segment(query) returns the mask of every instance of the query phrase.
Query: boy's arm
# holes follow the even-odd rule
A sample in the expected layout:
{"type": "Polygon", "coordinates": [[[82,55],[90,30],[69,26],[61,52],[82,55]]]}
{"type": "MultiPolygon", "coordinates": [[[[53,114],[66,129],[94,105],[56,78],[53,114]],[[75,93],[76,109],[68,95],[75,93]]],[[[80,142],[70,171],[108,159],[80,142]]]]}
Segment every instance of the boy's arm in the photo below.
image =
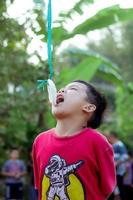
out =
{"type": "Polygon", "coordinates": [[[98,152],[99,157],[98,160],[99,175],[100,175],[99,187],[100,187],[103,194],[105,198],[106,199],[113,191],[116,185],[116,179],[115,168],[114,157],[113,150],[111,146],[112,145],[108,145],[104,151],[103,152],[103,148],[101,147],[98,152]]]}
{"type": "Polygon", "coordinates": [[[15,173],[15,178],[19,178],[24,176],[28,173],[26,172],[20,172],[16,174],[15,173]]]}
{"type": "Polygon", "coordinates": [[[22,177],[26,175],[27,173],[27,171],[25,163],[21,160],[20,161],[20,169],[21,169],[19,173],[16,174],[16,178],[22,177]]]}

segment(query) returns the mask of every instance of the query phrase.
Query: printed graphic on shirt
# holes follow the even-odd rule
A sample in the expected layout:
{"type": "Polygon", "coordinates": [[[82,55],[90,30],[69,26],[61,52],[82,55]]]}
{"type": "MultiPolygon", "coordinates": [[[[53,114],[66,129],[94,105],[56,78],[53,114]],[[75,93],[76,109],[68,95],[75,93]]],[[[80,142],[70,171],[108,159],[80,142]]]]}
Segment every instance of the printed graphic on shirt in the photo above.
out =
{"type": "Polygon", "coordinates": [[[84,190],[81,182],[77,176],[73,173],[76,171],[83,165],[83,161],[81,160],[73,164],[67,165],[66,161],[58,155],[55,155],[51,157],[48,164],[45,169],[44,175],[42,183],[42,200],[73,200],[77,199],[80,200],[84,200],[84,190]]]}

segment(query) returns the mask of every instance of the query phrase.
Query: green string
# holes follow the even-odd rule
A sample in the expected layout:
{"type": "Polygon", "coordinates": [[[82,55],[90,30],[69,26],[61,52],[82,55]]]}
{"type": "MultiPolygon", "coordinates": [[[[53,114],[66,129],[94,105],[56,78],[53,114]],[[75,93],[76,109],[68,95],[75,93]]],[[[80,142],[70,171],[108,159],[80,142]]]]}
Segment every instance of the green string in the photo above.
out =
{"type": "MultiPolygon", "coordinates": [[[[50,79],[52,79],[54,73],[53,69],[52,60],[52,9],[51,0],[49,0],[48,4],[47,19],[48,36],[47,43],[47,47],[48,59],[49,73],[50,71],[49,78],[50,79]]],[[[37,81],[38,87],[38,89],[44,89],[44,87],[47,82],[47,80],[39,80],[37,81]]]]}
{"type": "Polygon", "coordinates": [[[48,7],[48,12],[47,17],[48,15],[47,19],[48,23],[48,39],[47,44],[48,58],[49,69],[50,73],[50,77],[48,78],[52,79],[53,75],[53,71],[52,60],[52,11],[51,0],[49,0],[48,7]]]}

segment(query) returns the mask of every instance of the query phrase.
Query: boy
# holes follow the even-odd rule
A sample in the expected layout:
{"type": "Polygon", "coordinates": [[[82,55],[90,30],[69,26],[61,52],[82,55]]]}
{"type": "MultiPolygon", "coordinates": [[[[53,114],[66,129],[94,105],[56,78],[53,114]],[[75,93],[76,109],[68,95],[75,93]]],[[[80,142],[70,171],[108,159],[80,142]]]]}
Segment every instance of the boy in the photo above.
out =
{"type": "Polygon", "coordinates": [[[75,81],[67,85],[64,89],[60,90],[57,94],[56,104],[52,106],[52,112],[56,119],[57,123],[55,128],[42,133],[35,139],[33,146],[33,157],[35,181],[35,188],[38,190],[39,200],[57,200],[55,199],[64,200],[105,200],[112,192],[115,186],[115,170],[113,156],[113,151],[111,146],[101,134],[95,130],[101,123],[103,113],[106,107],[106,102],[104,97],[92,86],[86,82],[78,80],[80,81],[75,81]]]}
{"type": "Polygon", "coordinates": [[[19,160],[19,149],[15,147],[16,148],[12,148],[10,152],[10,159],[5,162],[2,169],[2,175],[6,177],[6,195],[5,199],[8,200],[14,200],[12,199],[18,200],[22,200],[23,198],[23,183],[22,178],[26,173],[26,168],[24,162],[21,160],[19,160]]]}

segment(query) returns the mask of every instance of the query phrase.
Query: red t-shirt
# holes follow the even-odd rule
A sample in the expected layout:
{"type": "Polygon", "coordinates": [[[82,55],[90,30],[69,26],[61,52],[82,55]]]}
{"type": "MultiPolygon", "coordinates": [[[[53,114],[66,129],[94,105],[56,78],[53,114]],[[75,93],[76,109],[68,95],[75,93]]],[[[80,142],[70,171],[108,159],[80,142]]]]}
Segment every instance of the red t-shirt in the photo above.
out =
{"type": "Polygon", "coordinates": [[[49,130],[38,135],[34,142],[33,147],[33,159],[34,167],[35,187],[39,193],[39,200],[105,200],[109,194],[113,191],[116,182],[115,177],[115,171],[113,155],[113,151],[111,145],[107,141],[105,137],[95,130],[90,128],[85,128],[83,131],[76,135],[68,137],[60,137],[56,134],[54,129],[49,130]]]}

